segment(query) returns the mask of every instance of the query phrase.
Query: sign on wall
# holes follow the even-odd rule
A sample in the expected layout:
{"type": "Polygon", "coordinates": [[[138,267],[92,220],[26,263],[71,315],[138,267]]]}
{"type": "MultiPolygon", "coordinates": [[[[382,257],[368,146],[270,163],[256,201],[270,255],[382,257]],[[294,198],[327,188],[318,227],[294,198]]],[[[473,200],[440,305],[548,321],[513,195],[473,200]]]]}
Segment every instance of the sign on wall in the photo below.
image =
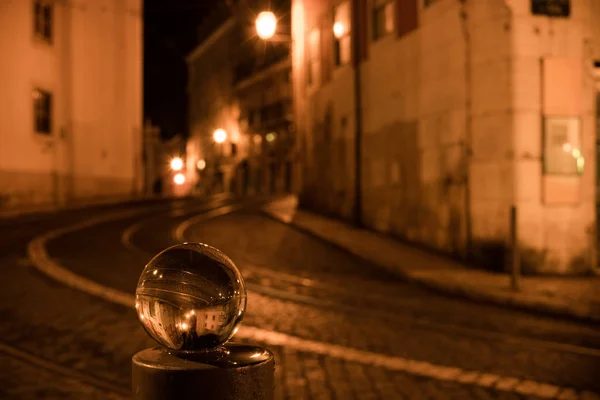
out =
{"type": "Polygon", "coordinates": [[[544,118],[544,173],[548,175],[581,175],[584,167],[584,161],[581,140],[580,120],[576,117],[560,117],[553,116],[544,118]]]}
{"type": "Polygon", "coordinates": [[[537,15],[546,15],[552,17],[570,17],[570,0],[531,0],[531,6],[532,14],[537,15]]]}

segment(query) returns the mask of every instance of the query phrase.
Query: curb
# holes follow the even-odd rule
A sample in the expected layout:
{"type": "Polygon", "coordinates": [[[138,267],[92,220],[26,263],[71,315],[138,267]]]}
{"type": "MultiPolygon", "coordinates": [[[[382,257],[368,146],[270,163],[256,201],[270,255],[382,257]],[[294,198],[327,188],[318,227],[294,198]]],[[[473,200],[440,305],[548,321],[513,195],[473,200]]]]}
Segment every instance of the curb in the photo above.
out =
{"type": "Polygon", "coordinates": [[[596,315],[570,307],[547,303],[543,301],[534,299],[530,300],[505,296],[495,293],[476,289],[472,287],[449,283],[445,283],[416,274],[404,268],[400,267],[385,265],[370,258],[364,254],[327,237],[316,230],[286,220],[276,213],[263,208],[263,214],[270,218],[327,243],[360,259],[399,277],[408,282],[414,283],[443,294],[503,307],[524,311],[533,312],[544,315],[558,317],[586,323],[600,323],[600,315],[596,315]]]}

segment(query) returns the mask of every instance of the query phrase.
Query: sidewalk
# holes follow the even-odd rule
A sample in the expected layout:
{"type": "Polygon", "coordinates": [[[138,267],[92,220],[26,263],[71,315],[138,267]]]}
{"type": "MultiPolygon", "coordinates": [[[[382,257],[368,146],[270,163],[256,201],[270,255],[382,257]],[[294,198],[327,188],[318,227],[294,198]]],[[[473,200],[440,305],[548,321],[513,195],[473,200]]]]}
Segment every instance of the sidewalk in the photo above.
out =
{"type": "Polygon", "coordinates": [[[284,199],[275,201],[264,207],[264,212],[278,220],[296,227],[345,249],[355,255],[372,262],[406,279],[449,294],[462,296],[470,299],[560,316],[576,318],[582,320],[600,322],[600,277],[523,277],[521,281],[521,290],[517,293],[510,289],[510,276],[470,268],[455,261],[407,245],[384,235],[355,228],[345,223],[297,209],[296,197],[290,196],[284,199]]]}

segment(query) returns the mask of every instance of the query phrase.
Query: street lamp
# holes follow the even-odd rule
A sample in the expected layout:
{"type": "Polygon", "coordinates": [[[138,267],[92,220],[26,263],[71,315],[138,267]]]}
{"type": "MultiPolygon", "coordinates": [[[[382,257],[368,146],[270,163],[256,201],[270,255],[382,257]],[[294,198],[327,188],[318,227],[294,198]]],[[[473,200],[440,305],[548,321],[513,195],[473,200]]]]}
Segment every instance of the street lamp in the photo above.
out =
{"type": "Polygon", "coordinates": [[[277,20],[273,12],[269,11],[264,11],[259,13],[256,19],[255,25],[258,36],[262,39],[265,40],[269,39],[273,37],[275,33],[277,25],[277,20]]]}
{"type": "Polygon", "coordinates": [[[342,22],[335,22],[335,23],[333,26],[333,30],[335,38],[338,39],[342,38],[345,32],[345,28],[342,22]]]}
{"type": "Polygon", "coordinates": [[[180,157],[176,157],[172,159],[170,163],[171,169],[174,171],[178,171],[182,170],[183,166],[183,161],[180,157]]]}
{"type": "Polygon", "coordinates": [[[215,142],[220,144],[224,142],[227,138],[227,133],[224,129],[218,128],[220,129],[216,129],[213,134],[213,138],[215,142]]]}
{"type": "Polygon", "coordinates": [[[179,173],[175,175],[173,179],[175,184],[180,185],[184,184],[186,179],[185,180],[185,175],[181,173],[179,173]]]}

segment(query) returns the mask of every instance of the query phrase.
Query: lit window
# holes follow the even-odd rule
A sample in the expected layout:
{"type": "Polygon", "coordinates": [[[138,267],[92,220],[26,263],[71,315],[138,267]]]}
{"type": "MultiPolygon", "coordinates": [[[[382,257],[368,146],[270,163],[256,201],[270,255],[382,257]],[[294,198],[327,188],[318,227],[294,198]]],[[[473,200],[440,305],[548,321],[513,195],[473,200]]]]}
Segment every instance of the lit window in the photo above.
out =
{"type": "Polygon", "coordinates": [[[335,8],[333,30],[335,42],[334,41],[335,65],[338,66],[349,63],[351,59],[351,29],[350,6],[348,2],[343,2],[335,8]]]}
{"type": "Polygon", "coordinates": [[[51,2],[47,0],[34,0],[34,27],[36,36],[48,42],[52,42],[53,26],[53,7],[51,2]]]}
{"type": "Polygon", "coordinates": [[[546,117],[544,123],[544,171],[546,174],[559,175],[581,175],[583,171],[585,163],[581,148],[580,119],[573,117],[546,117]]]}
{"type": "Polygon", "coordinates": [[[373,11],[373,39],[376,40],[393,32],[394,30],[394,6],[393,2],[389,1],[384,3],[376,5],[373,11]]]}
{"type": "Polygon", "coordinates": [[[308,60],[308,83],[311,85],[316,85],[320,80],[320,53],[319,55],[320,48],[319,44],[320,40],[320,34],[319,30],[315,28],[310,32],[309,37],[308,60]]]}
{"type": "Polygon", "coordinates": [[[34,89],[33,96],[34,118],[34,125],[36,133],[46,134],[50,134],[52,129],[52,96],[49,92],[39,89],[34,89]]]}

